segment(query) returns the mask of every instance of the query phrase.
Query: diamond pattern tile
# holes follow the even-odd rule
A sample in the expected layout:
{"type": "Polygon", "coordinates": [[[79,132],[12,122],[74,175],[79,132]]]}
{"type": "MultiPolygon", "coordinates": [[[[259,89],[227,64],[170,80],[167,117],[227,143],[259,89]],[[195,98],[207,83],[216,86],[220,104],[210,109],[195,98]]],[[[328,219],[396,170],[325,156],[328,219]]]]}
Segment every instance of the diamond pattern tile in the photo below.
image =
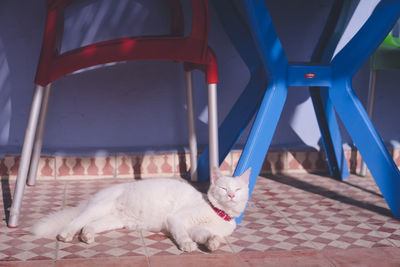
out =
{"type": "MultiPolygon", "coordinates": [[[[165,235],[161,233],[155,233],[146,231],[142,231],[144,242],[146,246],[147,251],[149,255],[180,255],[185,252],[180,251],[175,243],[175,242],[165,235]]],[[[226,242],[221,244],[221,245],[217,250],[212,252],[214,254],[232,253],[233,252],[228,243],[226,242]]],[[[205,253],[209,253],[205,247],[200,245],[198,250],[185,254],[199,255],[205,253]]]]}
{"type": "MultiPolygon", "coordinates": [[[[393,218],[373,179],[369,177],[363,178],[352,176],[344,182],[337,181],[323,175],[303,174],[277,175],[259,178],[242,221],[235,231],[217,251],[211,253],[216,255],[227,254],[244,254],[287,251],[343,250],[383,247],[400,247],[400,221],[393,218]]],[[[31,224],[46,214],[66,207],[75,205],[101,189],[114,184],[129,181],[120,179],[99,179],[95,180],[80,180],[40,181],[34,187],[26,187],[19,227],[13,230],[5,226],[15,182],[2,180],[1,186],[2,190],[0,208],[3,212],[0,224],[0,261],[37,261],[42,260],[59,261],[71,259],[93,259],[135,257],[165,257],[185,254],[194,257],[211,254],[203,247],[191,253],[183,253],[169,237],[161,233],[123,229],[100,233],[93,244],[85,244],[79,241],[77,237],[70,243],[63,243],[55,240],[33,237],[28,231],[31,224]]]]}
{"type": "Polygon", "coordinates": [[[369,248],[377,246],[392,246],[390,242],[381,236],[369,226],[363,223],[349,224],[340,224],[310,225],[304,225],[296,226],[299,232],[303,233],[314,245],[317,249],[338,248],[344,249],[351,248],[369,248]]]}
{"type": "Polygon", "coordinates": [[[295,250],[310,249],[314,248],[311,242],[302,234],[296,231],[293,225],[280,223],[270,224],[265,225],[256,223],[246,222],[246,215],[244,218],[243,225],[238,226],[235,232],[231,236],[227,238],[229,243],[235,252],[267,251],[272,250],[295,250]]]}
{"type": "Polygon", "coordinates": [[[20,216],[20,224],[18,228],[12,229],[7,227],[6,220],[8,217],[8,211],[11,205],[11,194],[14,190],[14,183],[7,180],[2,180],[2,200],[0,206],[2,213],[2,219],[0,225],[0,260],[15,261],[40,260],[50,260],[55,258],[56,252],[56,241],[44,238],[37,239],[29,233],[30,223],[50,212],[60,209],[62,205],[64,194],[65,183],[47,182],[40,186],[32,186],[26,187],[23,202],[24,211],[20,216]]]}

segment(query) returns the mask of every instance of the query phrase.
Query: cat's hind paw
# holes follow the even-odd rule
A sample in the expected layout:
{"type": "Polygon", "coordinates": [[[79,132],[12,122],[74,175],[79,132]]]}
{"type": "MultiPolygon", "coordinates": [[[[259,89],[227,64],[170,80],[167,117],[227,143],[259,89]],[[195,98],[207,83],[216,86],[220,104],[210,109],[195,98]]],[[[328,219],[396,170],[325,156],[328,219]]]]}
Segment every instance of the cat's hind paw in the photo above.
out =
{"type": "Polygon", "coordinates": [[[180,248],[182,251],[189,252],[195,251],[197,249],[197,245],[196,243],[192,241],[187,241],[189,242],[183,242],[181,246],[180,244],[180,248]]]}
{"type": "Polygon", "coordinates": [[[95,240],[95,232],[93,228],[89,226],[85,226],[82,230],[79,236],[80,240],[85,243],[89,244],[94,242],[95,240]]]}
{"type": "Polygon", "coordinates": [[[64,242],[71,242],[73,238],[73,236],[72,235],[68,235],[64,233],[60,233],[62,234],[58,234],[56,238],[57,238],[57,240],[64,242]]]}
{"type": "Polygon", "coordinates": [[[80,236],[81,241],[85,243],[90,244],[94,242],[95,241],[94,234],[93,234],[89,232],[82,232],[80,236]]]}
{"type": "Polygon", "coordinates": [[[205,244],[207,248],[211,251],[213,251],[217,250],[220,244],[220,243],[217,237],[215,236],[210,237],[207,241],[206,244],[205,244]]]}

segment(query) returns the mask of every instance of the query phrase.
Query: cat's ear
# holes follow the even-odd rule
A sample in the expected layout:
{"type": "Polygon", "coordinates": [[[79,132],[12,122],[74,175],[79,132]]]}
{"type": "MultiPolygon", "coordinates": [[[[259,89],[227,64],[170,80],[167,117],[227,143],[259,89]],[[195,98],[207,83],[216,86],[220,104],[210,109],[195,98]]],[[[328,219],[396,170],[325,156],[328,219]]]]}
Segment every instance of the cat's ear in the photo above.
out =
{"type": "Polygon", "coordinates": [[[249,179],[251,171],[251,168],[247,169],[240,177],[240,179],[241,179],[247,184],[249,183],[249,179]]]}
{"type": "Polygon", "coordinates": [[[217,179],[218,180],[220,177],[224,176],[223,175],[219,169],[219,168],[214,166],[211,169],[211,171],[210,180],[213,185],[217,179]]]}

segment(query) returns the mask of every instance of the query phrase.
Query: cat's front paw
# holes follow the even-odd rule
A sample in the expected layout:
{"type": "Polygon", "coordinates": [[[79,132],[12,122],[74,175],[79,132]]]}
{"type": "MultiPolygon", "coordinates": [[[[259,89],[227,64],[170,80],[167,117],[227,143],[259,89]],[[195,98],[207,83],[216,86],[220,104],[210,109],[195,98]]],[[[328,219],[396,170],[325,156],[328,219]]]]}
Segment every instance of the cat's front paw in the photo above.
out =
{"type": "Polygon", "coordinates": [[[182,251],[189,252],[195,251],[197,248],[197,244],[195,242],[191,241],[186,241],[188,242],[183,242],[180,246],[180,248],[182,251]]]}
{"type": "Polygon", "coordinates": [[[210,237],[207,241],[206,244],[205,244],[207,248],[211,251],[215,251],[219,247],[220,243],[217,237],[218,236],[214,236],[210,237]]]}

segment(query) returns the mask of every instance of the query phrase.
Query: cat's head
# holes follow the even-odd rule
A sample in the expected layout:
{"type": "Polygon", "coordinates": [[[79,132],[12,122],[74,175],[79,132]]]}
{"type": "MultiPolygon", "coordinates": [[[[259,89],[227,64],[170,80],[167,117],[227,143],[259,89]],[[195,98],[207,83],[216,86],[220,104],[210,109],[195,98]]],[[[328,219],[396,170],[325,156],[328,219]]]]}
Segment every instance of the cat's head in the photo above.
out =
{"type": "Polygon", "coordinates": [[[244,173],[240,176],[234,177],[224,176],[218,168],[214,167],[211,170],[210,183],[210,187],[208,191],[207,196],[210,202],[216,207],[226,212],[230,216],[236,217],[240,215],[244,209],[247,203],[248,198],[249,190],[248,186],[251,169],[249,169],[244,173]]]}

